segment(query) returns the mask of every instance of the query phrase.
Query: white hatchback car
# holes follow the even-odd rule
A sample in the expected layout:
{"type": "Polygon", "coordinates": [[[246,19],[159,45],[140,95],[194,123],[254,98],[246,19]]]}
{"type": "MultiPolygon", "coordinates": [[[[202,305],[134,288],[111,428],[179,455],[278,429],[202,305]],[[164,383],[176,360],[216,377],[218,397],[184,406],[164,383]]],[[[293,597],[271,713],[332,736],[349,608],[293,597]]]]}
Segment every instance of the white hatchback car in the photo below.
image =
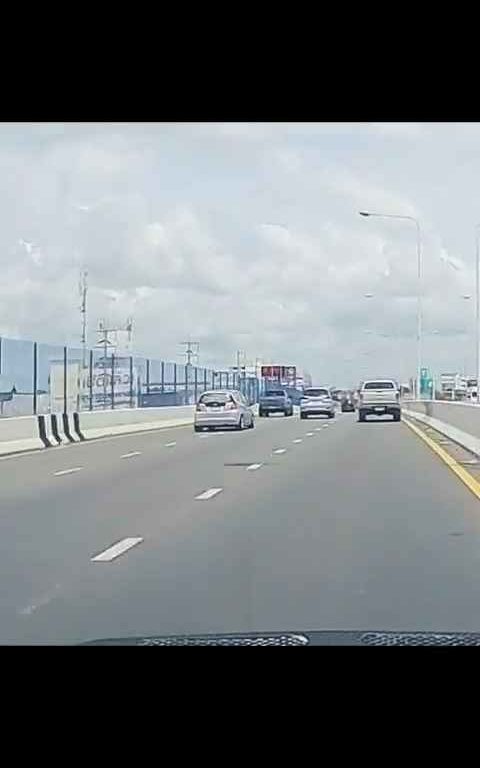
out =
{"type": "Polygon", "coordinates": [[[238,430],[254,427],[254,414],[244,395],[239,390],[211,390],[202,394],[198,400],[195,411],[194,422],[194,431],[199,431],[217,428],[232,427],[238,430]]]}

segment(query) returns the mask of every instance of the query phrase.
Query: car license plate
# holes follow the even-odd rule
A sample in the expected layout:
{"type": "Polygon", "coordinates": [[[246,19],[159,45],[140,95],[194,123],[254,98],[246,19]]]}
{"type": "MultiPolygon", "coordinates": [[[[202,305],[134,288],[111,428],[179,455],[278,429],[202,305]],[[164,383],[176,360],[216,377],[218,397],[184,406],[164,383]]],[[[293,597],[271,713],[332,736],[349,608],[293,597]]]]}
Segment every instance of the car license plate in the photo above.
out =
{"type": "Polygon", "coordinates": [[[376,407],[374,408],[375,412],[377,412],[381,413],[385,411],[385,407],[376,407]]]}

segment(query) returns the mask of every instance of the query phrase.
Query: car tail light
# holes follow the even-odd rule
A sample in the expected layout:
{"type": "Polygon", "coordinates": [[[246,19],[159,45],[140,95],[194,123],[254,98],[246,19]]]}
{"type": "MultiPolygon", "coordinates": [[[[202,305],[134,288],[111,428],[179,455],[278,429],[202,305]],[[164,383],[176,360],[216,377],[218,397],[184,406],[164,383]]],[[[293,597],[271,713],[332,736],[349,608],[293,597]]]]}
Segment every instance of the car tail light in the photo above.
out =
{"type": "Polygon", "coordinates": [[[206,411],[207,409],[206,405],[202,404],[203,403],[198,403],[196,407],[196,411],[206,411]]]}
{"type": "Polygon", "coordinates": [[[236,403],[232,402],[227,402],[224,407],[225,410],[235,410],[237,406],[236,403]]]}

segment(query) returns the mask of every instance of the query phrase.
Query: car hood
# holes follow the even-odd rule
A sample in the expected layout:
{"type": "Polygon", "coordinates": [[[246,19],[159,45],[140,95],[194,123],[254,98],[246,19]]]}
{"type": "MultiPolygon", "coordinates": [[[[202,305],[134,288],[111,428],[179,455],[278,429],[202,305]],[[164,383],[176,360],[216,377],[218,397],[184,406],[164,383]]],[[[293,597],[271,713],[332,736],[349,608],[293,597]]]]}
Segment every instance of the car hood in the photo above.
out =
{"type": "Polygon", "coordinates": [[[143,636],[92,640],[82,643],[82,645],[126,645],[149,646],[318,646],[342,645],[367,647],[372,646],[480,646],[480,632],[454,632],[444,631],[440,632],[418,631],[412,632],[373,630],[366,631],[350,630],[300,631],[221,634],[155,636],[143,636]]]}

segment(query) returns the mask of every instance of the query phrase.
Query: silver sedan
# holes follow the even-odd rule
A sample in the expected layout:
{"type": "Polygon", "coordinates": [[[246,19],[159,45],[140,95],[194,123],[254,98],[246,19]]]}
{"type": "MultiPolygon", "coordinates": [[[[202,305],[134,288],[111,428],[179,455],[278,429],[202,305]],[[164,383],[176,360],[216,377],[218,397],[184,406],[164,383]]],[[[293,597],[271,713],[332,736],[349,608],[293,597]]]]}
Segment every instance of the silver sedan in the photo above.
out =
{"type": "Polygon", "coordinates": [[[254,417],[253,412],[244,395],[236,390],[212,390],[202,394],[197,402],[194,419],[194,428],[196,432],[209,429],[229,427],[239,430],[254,427],[254,417]]]}

